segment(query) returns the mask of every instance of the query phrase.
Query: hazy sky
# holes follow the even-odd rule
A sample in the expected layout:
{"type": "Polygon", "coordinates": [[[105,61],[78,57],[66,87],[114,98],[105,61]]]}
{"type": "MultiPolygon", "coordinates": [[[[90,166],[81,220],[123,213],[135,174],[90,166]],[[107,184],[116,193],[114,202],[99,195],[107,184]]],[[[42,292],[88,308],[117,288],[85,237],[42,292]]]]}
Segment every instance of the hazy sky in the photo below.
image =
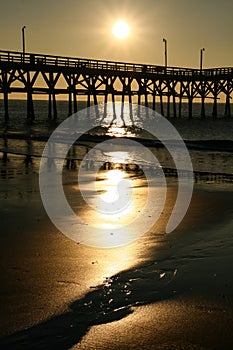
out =
{"type": "Polygon", "coordinates": [[[200,48],[205,47],[204,60],[204,67],[233,66],[233,47],[232,43],[233,25],[233,0],[227,0],[94,0],[0,0],[1,9],[0,16],[1,43],[0,49],[22,51],[22,39],[21,30],[22,26],[26,25],[26,51],[31,52],[80,57],[154,64],[160,65],[164,63],[164,48],[162,39],[166,37],[168,45],[168,65],[173,66],[199,67],[200,48]],[[127,40],[121,41],[114,38],[111,31],[115,21],[122,18],[126,19],[131,27],[131,35],[127,40]]]}

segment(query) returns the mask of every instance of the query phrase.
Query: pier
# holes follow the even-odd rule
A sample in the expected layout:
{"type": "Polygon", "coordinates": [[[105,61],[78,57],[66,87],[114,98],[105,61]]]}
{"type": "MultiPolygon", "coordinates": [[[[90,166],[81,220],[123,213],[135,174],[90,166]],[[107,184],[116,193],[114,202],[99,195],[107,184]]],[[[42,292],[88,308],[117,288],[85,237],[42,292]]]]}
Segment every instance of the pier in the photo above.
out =
{"type": "Polygon", "coordinates": [[[207,101],[212,101],[212,118],[218,118],[218,99],[225,101],[225,116],[231,116],[231,101],[233,89],[233,68],[193,69],[129,63],[98,60],[18,52],[0,50],[0,94],[2,94],[5,121],[9,120],[9,94],[26,94],[27,104],[27,118],[33,120],[35,116],[33,102],[36,95],[43,95],[48,101],[48,119],[57,119],[57,96],[61,96],[68,100],[67,115],[78,112],[78,100],[86,101],[86,106],[97,105],[96,113],[98,117],[98,102],[113,102],[113,107],[116,100],[122,101],[122,105],[126,102],[151,106],[155,110],[158,103],[160,107],[159,112],[169,118],[172,114],[174,118],[181,117],[182,103],[188,103],[188,119],[193,117],[193,105],[195,101],[201,102],[200,117],[205,118],[205,105],[207,101]]]}

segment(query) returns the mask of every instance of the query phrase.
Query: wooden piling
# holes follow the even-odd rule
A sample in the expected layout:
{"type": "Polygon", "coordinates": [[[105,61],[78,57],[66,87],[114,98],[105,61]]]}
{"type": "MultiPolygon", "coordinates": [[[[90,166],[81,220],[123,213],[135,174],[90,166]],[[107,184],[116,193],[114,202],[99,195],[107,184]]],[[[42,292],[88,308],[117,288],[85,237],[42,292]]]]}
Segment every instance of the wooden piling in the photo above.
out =
{"type": "Polygon", "coordinates": [[[176,108],[176,98],[174,93],[173,96],[173,115],[175,119],[177,117],[176,108]]]}
{"type": "Polygon", "coordinates": [[[206,96],[202,95],[201,100],[201,118],[205,118],[205,97],[206,96]]]}
{"type": "Polygon", "coordinates": [[[167,118],[170,118],[170,94],[168,91],[167,98],[167,118]]]}
{"type": "Polygon", "coordinates": [[[4,96],[4,117],[5,121],[8,121],[9,119],[9,113],[8,98],[8,93],[7,89],[5,89],[3,94],[4,96]]]}
{"type": "Polygon", "coordinates": [[[192,119],[192,110],[193,98],[191,95],[188,100],[188,118],[191,119],[192,119]]]}
{"type": "Polygon", "coordinates": [[[78,110],[77,105],[77,98],[76,89],[74,89],[73,94],[73,109],[74,113],[77,113],[78,110]]]}
{"type": "Polygon", "coordinates": [[[217,117],[217,97],[215,94],[214,98],[213,107],[212,115],[214,119],[217,117]]]}
{"type": "Polygon", "coordinates": [[[71,116],[72,114],[72,94],[70,90],[68,93],[68,116],[71,116]]]}
{"type": "Polygon", "coordinates": [[[48,119],[52,119],[52,96],[50,91],[48,94],[48,119]]]}
{"type": "Polygon", "coordinates": [[[53,101],[53,119],[56,120],[57,118],[57,110],[56,95],[54,90],[52,95],[53,101]]]}
{"type": "Polygon", "coordinates": [[[159,96],[160,98],[160,112],[163,117],[164,115],[163,100],[163,96],[161,92],[159,96]]]}
{"type": "Polygon", "coordinates": [[[116,116],[116,111],[115,100],[115,96],[113,92],[112,95],[112,100],[113,114],[113,119],[116,119],[117,115],[116,116]]]}
{"type": "Polygon", "coordinates": [[[182,115],[182,95],[180,95],[179,98],[179,104],[178,117],[180,118],[182,115]]]}
{"type": "Polygon", "coordinates": [[[231,110],[230,101],[230,97],[231,96],[227,95],[226,96],[225,108],[224,115],[230,117],[231,115],[231,110]]]}
{"type": "Polygon", "coordinates": [[[27,93],[27,119],[34,120],[35,118],[34,110],[33,101],[31,89],[29,88],[28,92],[27,93]]]}

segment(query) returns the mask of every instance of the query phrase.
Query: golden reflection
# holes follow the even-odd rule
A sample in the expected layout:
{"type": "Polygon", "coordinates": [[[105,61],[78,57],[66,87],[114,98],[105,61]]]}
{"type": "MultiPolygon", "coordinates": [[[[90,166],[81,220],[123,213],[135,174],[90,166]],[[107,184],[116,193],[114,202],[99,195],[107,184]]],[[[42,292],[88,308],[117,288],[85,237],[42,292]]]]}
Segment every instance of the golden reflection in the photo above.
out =
{"type": "MultiPolygon", "coordinates": [[[[118,169],[113,169],[115,170],[110,170],[103,174],[102,175],[102,181],[96,181],[97,192],[102,194],[96,198],[96,205],[97,209],[102,215],[102,217],[107,219],[109,224],[113,221],[122,220],[128,212],[128,207],[131,207],[131,188],[132,184],[129,178],[127,178],[127,173],[123,171],[118,169]]],[[[120,227],[122,224],[120,221],[120,227]]]]}
{"type": "Polygon", "coordinates": [[[108,130],[107,135],[113,136],[114,134],[114,137],[131,136],[133,136],[133,134],[128,132],[123,128],[125,127],[115,125],[111,125],[113,126],[110,126],[108,130]]]}
{"type": "Polygon", "coordinates": [[[106,116],[105,121],[108,126],[108,129],[107,134],[111,136],[118,137],[126,136],[130,137],[134,137],[136,133],[132,133],[129,129],[133,124],[133,110],[131,110],[130,104],[126,102],[124,103],[123,103],[119,101],[115,101],[114,104],[110,103],[107,104],[106,116]]]}
{"type": "MultiPolygon", "coordinates": [[[[143,180],[121,169],[114,169],[110,170],[102,170],[98,172],[95,184],[96,192],[90,194],[91,200],[91,206],[86,205],[79,210],[78,214],[85,223],[86,225],[90,225],[96,229],[95,237],[96,241],[104,247],[111,246],[119,246],[124,245],[126,241],[131,241],[130,237],[132,237],[137,232],[138,226],[133,224],[134,220],[140,215],[147,200],[147,186],[143,180]]],[[[123,155],[121,151],[115,158],[119,160],[118,156],[122,157],[123,155]]],[[[125,151],[125,157],[128,155],[125,151]]]]}
{"type": "MultiPolygon", "coordinates": [[[[111,170],[106,173],[106,177],[108,180],[110,184],[115,185],[123,178],[125,177],[125,176],[124,172],[118,169],[114,170],[111,170]]],[[[120,152],[121,154],[124,152],[120,152]]]]}
{"type": "Polygon", "coordinates": [[[105,174],[106,178],[105,184],[104,187],[105,193],[103,193],[100,197],[104,202],[111,203],[116,202],[119,198],[119,194],[117,190],[117,186],[120,180],[124,178],[124,174],[123,171],[117,169],[115,170],[111,170],[109,171],[105,174]]]}

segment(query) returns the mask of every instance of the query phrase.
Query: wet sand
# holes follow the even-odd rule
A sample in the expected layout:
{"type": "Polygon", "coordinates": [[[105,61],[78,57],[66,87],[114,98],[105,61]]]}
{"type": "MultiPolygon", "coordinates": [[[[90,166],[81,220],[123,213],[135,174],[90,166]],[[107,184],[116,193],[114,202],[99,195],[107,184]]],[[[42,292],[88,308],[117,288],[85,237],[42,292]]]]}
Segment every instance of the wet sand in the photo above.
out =
{"type": "MultiPolygon", "coordinates": [[[[163,234],[164,225],[172,208],[176,194],[176,186],[170,184],[165,208],[160,220],[152,230],[128,246],[111,249],[97,249],[74,243],[59,232],[50,221],[41,202],[38,185],[38,173],[30,170],[28,174],[20,174],[0,179],[1,231],[0,239],[1,255],[1,290],[0,294],[1,322],[1,333],[0,348],[5,349],[169,349],[229,349],[233,347],[233,280],[232,276],[233,250],[233,209],[232,185],[211,184],[196,185],[191,205],[183,221],[172,234],[163,234]]],[[[67,181],[67,193],[71,189],[67,181]]]]}

